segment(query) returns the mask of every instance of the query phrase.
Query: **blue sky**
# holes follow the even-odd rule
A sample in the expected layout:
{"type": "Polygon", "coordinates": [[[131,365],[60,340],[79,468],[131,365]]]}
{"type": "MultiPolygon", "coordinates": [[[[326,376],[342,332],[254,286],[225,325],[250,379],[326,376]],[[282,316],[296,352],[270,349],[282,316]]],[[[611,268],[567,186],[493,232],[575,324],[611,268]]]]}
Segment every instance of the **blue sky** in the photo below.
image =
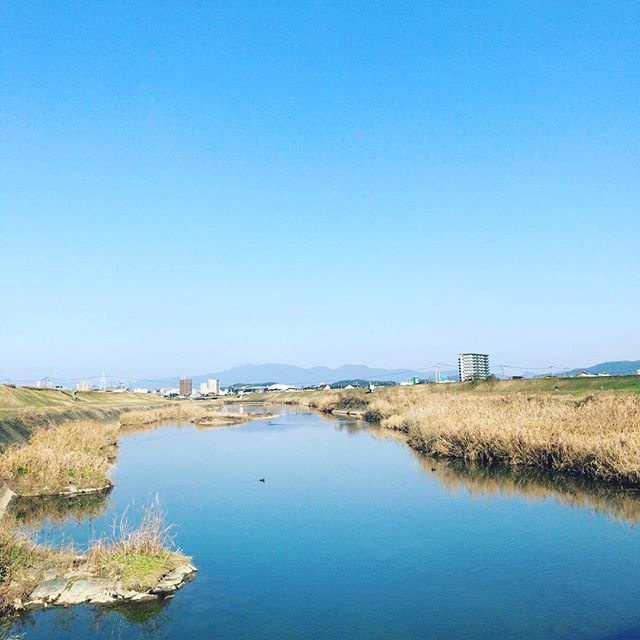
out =
{"type": "Polygon", "coordinates": [[[144,377],[217,370],[245,362],[285,362],[305,366],[358,362],[377,366],[425,368],[436,362],[454,362],[460,350],[488,351],[494,364],[578,366],[608,359],[639,359],[640,127],[640,5],[635,2],[255,2],[5,2],[0,5],[0,258],[3,298],[0,320],[0,377],[83,376],[101,372],[144,377]]]}

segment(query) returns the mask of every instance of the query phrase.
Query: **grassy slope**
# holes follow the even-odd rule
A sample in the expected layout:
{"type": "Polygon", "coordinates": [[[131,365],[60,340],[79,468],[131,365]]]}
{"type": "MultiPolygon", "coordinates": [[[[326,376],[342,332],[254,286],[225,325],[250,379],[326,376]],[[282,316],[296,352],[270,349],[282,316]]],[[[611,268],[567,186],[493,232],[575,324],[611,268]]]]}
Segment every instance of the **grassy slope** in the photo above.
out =
{"type": "Polygon", "coordinates": [[[125,409],[139,409],[165,405],[169,401],[153,394],[79,392],[74,401],[71,392],[60,390],[13,388],[0,384],[0,449],[13,442],[25,442],[37,429],[77,419],[92,420],[115,420],[120,412],[125,409]]]}
{"type": "Polygon", "coordinates": [[[14,388],[4,385],[0,385],[0,414],[9,414],[17,411],[32,410],[78,408],[82,407],[93,408],[123,407],[144,404],[163,404],[164,399],[154,394],[78,392],[74,401],[71,391],[48,389],[39,390],[20,388],[14,388]]]}

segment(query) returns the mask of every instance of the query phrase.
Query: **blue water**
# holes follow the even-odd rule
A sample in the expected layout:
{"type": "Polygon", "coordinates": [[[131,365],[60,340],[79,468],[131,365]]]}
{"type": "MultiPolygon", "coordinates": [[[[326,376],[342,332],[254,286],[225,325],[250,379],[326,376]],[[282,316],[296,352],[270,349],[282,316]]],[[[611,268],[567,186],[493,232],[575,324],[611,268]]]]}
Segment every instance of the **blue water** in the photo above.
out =
{"type": "Polygon", "coordinates": [[[107,530],[129,504],[132,517],[157,494],[170,522],[175,523],[176,541],[200,569],[196,579],[163,605],[114,610],[87,606],[30,613],[9,631],[29,639],[139,638],[196,639],[316,639],[320,638],[431,639],[571,638],[620,640],[640,636],[640,532],[634,525],[638,503],[604,497],[591,499],[570,486],[557,493],[540,484],[485,477],[420,458],[402,442],[344,420],[283,408],[280,417],[236,427],[199,430],[189,424],[168,426],[123,437],[113,477],[115,488],[102,505],[94,505],[91,517],[70,514],[63,524],[49,520],[41,529],[47,539],[72,538],[81,546],[107,530]],[[573,495],[582,505],[571,505],[573,495]]]}

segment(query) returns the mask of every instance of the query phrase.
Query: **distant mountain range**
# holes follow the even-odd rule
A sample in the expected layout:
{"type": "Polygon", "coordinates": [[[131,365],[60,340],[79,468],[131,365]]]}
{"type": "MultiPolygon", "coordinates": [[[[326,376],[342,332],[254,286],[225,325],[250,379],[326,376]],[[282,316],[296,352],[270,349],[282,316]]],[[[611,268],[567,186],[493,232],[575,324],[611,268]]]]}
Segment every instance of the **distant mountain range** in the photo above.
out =
{"type": "Polygon", "coordinates": [[[592,374],[607,373],[613,375],[635,374],[640,368],[640,360],[633,360],[631,361],[613,361],[600,363],[589,367],[574,369],[563,374],[567,376],[574,376],[583,371],[592,374]]]}
{"type": "MultiPolygon", "coordinates": [[[[222,371],[190,376],[186,373],[187,377],[191,377],[195,388],[200,383],[212,378],[219,379],[222,386],[244,383],[281,383],[297,385],[309,385],[323,383],[331,384],[338,381],[360,379],[375,381],[380,380],[399,382],[408,379],[412,376],[425,377],[425,373],[409,369],[396,369],[374,368],[363,365],[348,364],[336,368],[320,367],[304,368],[291,365],[267,363],[269,364],[247,364],[222,371]]],[[[176,387],[178,383],[178,377],[170,377],[151,380],[139,381],[139,385],[149,387],[176,387]]]]}
{"type": "MultiPolygon", "coordinates": [[[[222,386],[238,384],[283,383],[303,386],[324,383],[330,384],[341,381],[356,380],[402,382],[413,376],[433,378],[433,371],[428,374],[410,369],[397,369],[373,368],[365,365],[347,364],[337,368],[319,367],[304,368],[286,364],[269,363],[265,364],[247,364],[222,371],[196,375],[187,376],[192,378],[195,388],[202,382],[212,378],[219,379],[222,386]]],[[[607,373],[614,375],[635,374],[640,367],[640,360],[605,362],[583,368],[576,368],[561,375],[574,376],[583,371],[594,374],[607,373]]],[[[149,380],[140,380],[135,385],[154,388],[178,387],[178,376],[149,380]]],[[[443,376],[456,381],[459,372],[455,371],[441,371],[443,376]]],[[[536,377],[533,373],[526,377],[536,377]]]]}

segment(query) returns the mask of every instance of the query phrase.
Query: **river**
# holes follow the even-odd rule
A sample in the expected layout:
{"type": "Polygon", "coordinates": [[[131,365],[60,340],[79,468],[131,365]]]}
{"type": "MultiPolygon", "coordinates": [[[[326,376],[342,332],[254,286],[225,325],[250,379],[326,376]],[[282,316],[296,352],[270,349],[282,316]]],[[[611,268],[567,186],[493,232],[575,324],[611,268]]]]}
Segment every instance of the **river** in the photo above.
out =
{"type": "Polygon", "coordinates": [[[474,468],[422,458],[392,434],[347,419],[321,416],[301,409],[281,407],[277,418],[226,428],[199,429],[190,424],[167,425],[122,437],[113,479],[116,486],[109,495],[68,501],[18,503],[14,508],[26,524],[36,528],[44,541],[73,540],[80,547],[108,530],[126,508],[133,519],[157,494],[181,549],[192,557],[199,570],[196,579],[164,603],[109,609],[87,606],[31,612],[2,631],[3,636],[42,640],[65,639],[297,639],[566,639],[570,638],[620,640],[640,637],[640,504],[637,497],[562,479],[474,468]]]}

